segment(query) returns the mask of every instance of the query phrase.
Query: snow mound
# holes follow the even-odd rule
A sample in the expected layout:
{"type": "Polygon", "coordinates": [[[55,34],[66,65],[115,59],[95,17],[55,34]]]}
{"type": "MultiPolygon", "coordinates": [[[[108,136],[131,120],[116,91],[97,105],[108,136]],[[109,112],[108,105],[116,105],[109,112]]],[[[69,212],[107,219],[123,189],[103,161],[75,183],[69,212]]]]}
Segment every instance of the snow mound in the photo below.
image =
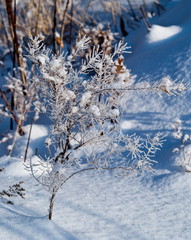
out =
{"type": "Polygon", "coordinates": [[[29,174],[27,170],[26,172],[25,166],[23,164],[23,160],[20,158],[16,158],[5,156],[0,158],[0,168],[5,169],[3,172],[5,177],[21,177],[28,176],[29,174]]]}
{"type": "Polygon", "coordinates": [[[150,43],[152,43],[167,39],[181,32],[182,30],[182,28],[178,26],[172,25],[174,26],[165,27],[157,25],[153,25],[148,35],[147,36],[147,41],[150,43]]]}
{"type": "Polygon", "coordinates": [[[16,212],[15,209],[5,205],[0,204],[1,218],[0,216],[1,228],[1,236],[3,236],[3,238],[0,237],[0,239],[9,240],[7,239],[24,240],[38,240],[40,239],[45,240],[49,239],[54,240],[73,240],[77,239],[75,238],[69,233],[52,221],[49,221],[47,217],[41,217],[37,218],[29,216],[16,212]],[[3,218],[2,216],[3,213],[3,218]]]}
{"type": "MultiPolygon", "coordinates": [[[[27,158],[29,158],[35,155],[36,154],[35,151],[37,152],[37,155],[44,156],[46,153],[46,148],[44,143],[46,138],[47,138],[48,134],[49,131],[47,126],[41,125],[33,124],[31,133],[29,146],[28,149],[27,158]]],[[[30,128],[30,125],[28,125],[24,127],[25,135],[23,136],[17,136],[17,137],[13,150],[12,155],[19,158],[23,158],[23,157],[25,154],[25,152],[27,144],[30,128]]]]}

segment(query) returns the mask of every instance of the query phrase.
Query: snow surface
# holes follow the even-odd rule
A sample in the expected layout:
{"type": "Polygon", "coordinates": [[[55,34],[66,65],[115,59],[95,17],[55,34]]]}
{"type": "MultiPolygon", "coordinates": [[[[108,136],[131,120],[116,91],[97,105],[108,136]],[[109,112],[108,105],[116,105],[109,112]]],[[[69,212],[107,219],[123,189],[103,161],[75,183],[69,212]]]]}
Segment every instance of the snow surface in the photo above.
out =
{"type": "MultiPolygon", "coordinates": [[[[0,198],[0,240],[12,239],[17,240],[117,240],[187,240],[191,238],[191,206],[190,202],[191,196],[191,173],[185,170],[190,170],[189,157],[191,152],[189,142],[185,148],[185,153],[188,161],[183,169],[183,151],[173,152],[175,148],[181,150],[181,141],[173,138],[172,124],[176,123],[176,119],[181,119],[184,133],[191,133],[190,83],[191,75],[191,37],[190,33],[191,19],[191,0],[170,1],[167,10],[161,17],[157,17],[150,20],[154,25],[149,34],[143,26],[131,33],[126,39],[132,47],[132,53],[126,56],[127,67],[132,69],[132,73],[137,75],[142,80],[156,81],[167,75],[176,80],[183,80],[188,86],[187,91],[179,96],[170,96],[161,97],[154,94],[130,94],[124,104],[125,108],[122,125],[123,132],[153,135],[158,131],[167,134],[163,149],[155,156],[159,163],[154,166],[155,170],[153,174],[143,174],[137,177],[133,176],[122,178],[117,177],[108,172],[87,172],[76,176],[65,184],[58,194],[55,204],[52,222],[48,220],[47,214],[49,194],[29,175],[23,164],[23,157],[27,140],[27,136],[18,139],[13,152],[13,157],[4,156],[7,152],[4,144],[0,148],[0,169],[5,168],[0,173],[0,191],[5,190],[10,186],[20,181],[24,181],[23,186],[26,190],[25,199],[18,198],[12,199],[14,205],[7,204],[0,198]]],[[[33,157],[37,150],[39,155],[46,155],[44,143],[49,130],[47,125],[34,125],[28,155],[33,157]]],[[[6,129],[7,122],[0,122],[0,132],[6,129]]],[[[89,100],[89,96],[84,96],[83,104],[89,100]]],[[[30,126],[26,126],[26,130],[29,131],[30,126]]]]}
{"type": "Polygon", "coordinates": [[[149,43],[153,43],[159,41],[164,40],[173,36],[181,32],[181,28],[178,26],[172,26],[164,27],[157,25],[152,25],[152,26],[149,33],[147,37],[149,43]]]}

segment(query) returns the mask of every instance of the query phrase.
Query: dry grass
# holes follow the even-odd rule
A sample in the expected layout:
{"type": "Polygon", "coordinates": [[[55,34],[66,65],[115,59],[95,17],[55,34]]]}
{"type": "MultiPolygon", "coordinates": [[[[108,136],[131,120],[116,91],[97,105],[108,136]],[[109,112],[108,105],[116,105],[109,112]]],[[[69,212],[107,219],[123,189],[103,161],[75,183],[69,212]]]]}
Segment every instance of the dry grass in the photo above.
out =
{"type": "MultiPolygon", "coordinates": [[[[20,1],[16,4],[16,0],[2,0],[0,4],[0,15],[1,19],[0,24],[0,32],[1,36],[0,43],[1,48],[0,57],[1,62],[6,58],[12,59],[13,64],[12,77],[20,78],[22,85],[22,92],[23,114],[26,114],[26,109],[25,105],[30,80],[28,78],[27,71],[30,67],[24,57],[26,53],[24,49],[25,44],[31,36],[35,36],[41,34],[45,40],[45,44],[51,46],[53,52],[61,54],[62,50],[67,48],[68,50],[72,49],[74,43],[79,36],[82,37],[86,35],[90,36],[91,40],[90,48],[97,46],[102,50],[109,54],[112,50],[112,46],[115,35],[111,32],[115,28],[119,33],[119,39],[128,35],[127,27],[135,29],[138,25],[133,17],[127,3],[127,7],[122,6],[119,1],[109,0],[111,1],[101,0],[48,0],[44,1],[40,0],[20,1]],[[109,15],[112,22],[107,24],[113,27],[108,26],[100,28],[99,22],[103,21],[104,17],[99,16],[98,5],[101,6],[102,14],[109,15]]],[[[21,133],[24,121],[23,117],[19,118],[15,112],[17,108],[16,103],[17,105],[16,95],[13,89],[4,90],[2,89],[3,98],[1,100],[5,106],[9,106],[8,108],[13,120],[15,121],[21,133]],[[6,102],[2,100],[6,98],[6,102]]],[[[138,9],[139,15],[137,18],[139,21],[142,17],[148,28],[148,21],[146,16],[140,16],[140,9],[144,15],[145,3],[142,8],[138,9]]],[[[158,11],[161,9],[160,5],[155,3],[158,11]]],[[[134,14],[138,14],[136,10],[134,14]]]]}

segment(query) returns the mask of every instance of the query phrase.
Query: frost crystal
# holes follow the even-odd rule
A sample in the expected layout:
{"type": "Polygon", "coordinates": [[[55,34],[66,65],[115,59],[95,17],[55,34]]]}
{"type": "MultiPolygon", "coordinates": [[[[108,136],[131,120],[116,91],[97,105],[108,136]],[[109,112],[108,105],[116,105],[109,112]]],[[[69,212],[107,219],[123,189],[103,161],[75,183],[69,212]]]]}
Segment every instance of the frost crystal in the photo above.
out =
{"type": "Polygon", "coordinates": [[[162,78],[160,83],[159,84],[159,89],[164,92],[170,95],[174,94],[178,94],[178,93],[183,91],[187,88],[182,84],[184,83],[179,83],[177,84],[173,82],[170,78],[171,77],[165,77],[163,78],[162,78]]]}
{"type": "Polygon", "coordinates": [[[85,92],[82,96],[80,103],[81,108],[82,107],[88,102],[92,95],[91,92],[85,92]]]}
{"type": "MultiPolygon", "coordinates": [[[[41,41],[36,38],[31,41],[29,48],[30,57],[38,68],[40,76],[35,76],[39,80],[38,89],[42,102],[36,101],[34,106],[42,111],[45,107],[47,114],[53,122],[49,136],[45,142],[50,154],[49,159],[41,160],[39,166],[44,169],[40,177],[35,175],[34,169],[31,162],[31,167],[34,177],[52,192],[56,193],[61,186],[69,179],[76,174],[83,171],[95,169],[110,169],[125,175],[146,169],[151,170],[155,154],[162,146],[163,140],[162,136],[158,134],[152,138],[148,136],[144,139],[136,135],[128,136],[121,131],[120,122],[122,115],[122,111],[121,100],[126,92],[133,89],[137,89],[138,85],[135,82],[135,78],[125,66],[122,54],[128,52],[128,46],[120,42],[111,53],[107,45],[107,40],[103,43],[101,51],[93,47],[79,68],[75,68],[75,59],[79,64],[79,58],[82,50],[87,49],[90,39],[85,37],[77,42],[77,46],[68,57],[63,55],[53,55],[41,45],[41,41]],[[39,61],[43,53],[45,56],[44,61],[39,61]]],[[[168,92],[172,91],[173,84],[169,79],[161,81],[160,90],[168,92]]],[[[153,90],[159,90],[159,87],[153,86],[153,90]]],[[[151,85],[147,84],[147,89],[152,89],[151,85]]]]}
{"type": "Polygon", "coordinates": [[[91,105],[89,109],[91,113],[98,117],[101,115],[100,110],[96,105],[91,105]]]}

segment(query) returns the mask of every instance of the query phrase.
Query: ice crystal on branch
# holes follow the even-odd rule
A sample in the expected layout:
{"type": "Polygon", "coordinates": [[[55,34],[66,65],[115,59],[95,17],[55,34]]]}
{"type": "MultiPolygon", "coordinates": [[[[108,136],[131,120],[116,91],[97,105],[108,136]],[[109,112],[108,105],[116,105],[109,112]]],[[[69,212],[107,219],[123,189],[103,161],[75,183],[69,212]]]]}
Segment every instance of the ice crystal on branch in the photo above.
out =
{"type": "Polygon", "coordinates": [[[178,94],[186,89],[186,88],[182,82],[176,83],[171,80],[170,77],[166,77],[162,78],[158,85],[159,90],[160,90],[170,95],[177,94],[178,94]]]}
{"type": "MultiPolygon", "coordinates": [[[[115,47],[114,51],[110,53],[93,48],[86,59],[77,70],[74,66],[75,60],[79,61],[78,53],[86,48],[90,38],[84,38],[77,43],[77,49],[74,54],[68,57],[65,55],[53,55],[41,45],[41,41],[37,38],[31,39],[29,50],[30,57],[38,68],[39,74],[35,76],[39,81],[38,87],[42,102],[36,105],[44,112],[44,108],[52,121],[50,136],[46,139],[46,144],[50,154],[49,159],[41,160],[39,166],[43,166],[42,174],[38,174],[38,168],[34,171],[33,163],[31,161],[31,171],[36,180],[48,188],[52,194],[50,202],[50,213],[49,217],[51,218],[54,198],[59,188],[69,179],[78,173],[92,169],[114,170],[124,175],[128,175],[133,172],[151,169],[156,151],[162,147],[163,137],[159,134],[153,137],[147,137],[144,139],[136,135],[124,135],[120,128],[120,122],[122,114],[121,98],[132,89],[139,90],[138,86],[135,82],[135,78],[124,65],[124,61],[123,54],[128,52],[129,47],[121,42],[115,47]]],[[[164,92],[174,91],[170,83],[157,86],[147,86],[147,89],[157,91],[160,89],[164,92]]]]}

